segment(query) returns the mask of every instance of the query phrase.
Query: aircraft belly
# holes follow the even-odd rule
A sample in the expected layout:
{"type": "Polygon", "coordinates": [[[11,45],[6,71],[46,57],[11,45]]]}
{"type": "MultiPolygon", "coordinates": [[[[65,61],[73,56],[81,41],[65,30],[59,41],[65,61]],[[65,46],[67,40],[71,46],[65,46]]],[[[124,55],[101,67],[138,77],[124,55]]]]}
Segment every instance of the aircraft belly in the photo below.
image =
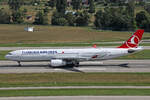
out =
{"type": "Polygon", "coordinates": [[[20,56],[13,56],[12,60],[17,61],[21,60],[20,59],[20,56]]]}

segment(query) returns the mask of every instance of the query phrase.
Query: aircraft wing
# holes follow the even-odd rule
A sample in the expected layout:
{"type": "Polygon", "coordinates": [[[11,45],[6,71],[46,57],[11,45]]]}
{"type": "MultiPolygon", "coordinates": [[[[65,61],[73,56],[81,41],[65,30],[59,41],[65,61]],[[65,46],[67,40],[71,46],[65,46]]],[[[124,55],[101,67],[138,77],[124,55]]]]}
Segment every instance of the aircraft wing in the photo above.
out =
{"type": "Polygon", "coordinates": [[[71,54],[73,53],[69,53],[65,54],[57,54],[51,58],[56,59],[70,59],[68,60],[75,59],[89,59],[94,55],[89,55],[85,56],[84,54],[84,56],[76,53],[71,54]]]}

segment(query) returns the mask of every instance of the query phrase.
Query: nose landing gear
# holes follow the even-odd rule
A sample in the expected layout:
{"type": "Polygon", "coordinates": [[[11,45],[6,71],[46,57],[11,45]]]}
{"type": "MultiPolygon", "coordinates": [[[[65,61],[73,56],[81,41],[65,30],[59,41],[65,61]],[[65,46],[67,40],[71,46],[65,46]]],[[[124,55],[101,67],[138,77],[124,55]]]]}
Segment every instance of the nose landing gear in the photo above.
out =
{"type": "Polygon", "coordinates": [[[22,66],[20,61],[18,61],[18,65],[19,67],[22,66]]]}

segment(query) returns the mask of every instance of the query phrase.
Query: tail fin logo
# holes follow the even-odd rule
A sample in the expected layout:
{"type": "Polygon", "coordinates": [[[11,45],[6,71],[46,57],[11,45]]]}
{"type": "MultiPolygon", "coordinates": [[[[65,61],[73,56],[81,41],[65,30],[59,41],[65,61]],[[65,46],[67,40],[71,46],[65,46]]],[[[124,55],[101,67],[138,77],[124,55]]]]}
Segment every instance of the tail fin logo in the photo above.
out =
{"type": "Polygon", "coordinates": [[[138,36],[134,35],[130,38],[132,39],[128,39],[130,40],[126,42],[126,44],[129,48],[136,47],[137,47],[138,44],[140,40],[139,40],[138,36]]]}
{"type": "Polygon", "coordinates": [[[136,31],[124,44],[118,47],[119,48],[136,48],[139,44],[140,40],[141,41],[143,33],[144,33],[144,30],[140,29],[136,31]]]}
{"type": "Polygon", "coordinates": [[[132,44],[136,44],[135,41],[135,37],[136,36],[132,37],[131,42],[132,44]]]}

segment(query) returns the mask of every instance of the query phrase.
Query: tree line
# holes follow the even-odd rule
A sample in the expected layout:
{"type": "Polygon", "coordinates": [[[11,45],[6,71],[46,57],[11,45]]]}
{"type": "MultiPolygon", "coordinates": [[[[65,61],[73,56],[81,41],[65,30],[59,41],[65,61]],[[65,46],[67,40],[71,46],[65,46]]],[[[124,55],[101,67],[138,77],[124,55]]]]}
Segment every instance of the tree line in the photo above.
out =
{"type": "MultiPolygon", "coordinates": [[[[95,16],[95,19],[93,23],[94,25],[97,29],[110,30],[121,31],[134,30],[137,28],[145,29],[146,31],[150,31],[149,26],[150,28],[150,5],[147,5],[143,8],[146,9],[141,11],[137,13],[136,14],[135,9],[136,5],[135,0],[132,0],[124,6],[119,6],[115,7],[109,6],[104,7],[104,9],[99,9],[101,10],[96,11],[96,1],[97,3],[97,4],[101,1],[97,0],[88,0],[88,6],[84,8],[83,7],[82,0],[72,0],[71,4],[68,4],[67,0],[50,0],[45,3],[45,8],[37,12],[35,16],[33,24],[40,25],[48,25],[49,23],[48,17],[49,9],[48,7],[51,7],[51,9],[55,9],[51,17],[51,23],[52,25],[69,26],[88,26],[91,22],[90,20],[91,16],[95,16]],[[68,6],[69,8],[71,5],[72,10],[71,11],[67,10],[68,6]]],[[[10,9],[10,13],[5,9],[0,9],[0,23],[3,24],[11,24],[9,23],[17,24],[21,24],[25,22],[25,20],[31,19],[29,15],[27,18],[27,9],[20,9],[24,4],[24,0],[8,0],[8,4],[10,9]]],[[[111,2],[119,2],[121,0],[106,0],[104,1],[111,2]]]]}

